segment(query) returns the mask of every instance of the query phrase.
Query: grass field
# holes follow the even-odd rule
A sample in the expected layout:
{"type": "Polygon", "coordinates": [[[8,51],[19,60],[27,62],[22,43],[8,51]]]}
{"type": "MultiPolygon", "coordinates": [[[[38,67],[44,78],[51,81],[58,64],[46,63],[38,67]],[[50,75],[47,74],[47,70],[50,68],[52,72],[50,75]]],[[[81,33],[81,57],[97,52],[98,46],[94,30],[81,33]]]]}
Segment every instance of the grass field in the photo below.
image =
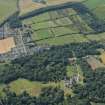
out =
{"type": "Polygon", "coordinates": [[[85,0],[87,1],[83,3],[89,8],[89,10],[90,8],[92,12],[95,13],[96,16],[101,19],[105,20],[105,0],[85,0]]]}
{"type": "Polygon", "coordinates": [[[105,103],[90,103],[93,105],[105,105],[105,103]]]}
{"type": "Polygon", "coordinates": [[[87,42],[89,41],[85,38],[83,38],[85,37],[80,34],[81,35],[76,34],[78,35],[69,35],[58,37],[53,38],[49,39],[41,40],[42,41],[37,41],[37,44],[43,44],[56,45],[62,45],[72,43],[76,42],[74,43],[83,42],[87,42]]]}
{"type": "Polygon", "coordinates": [[[90,41],[86,38],[85,38],[83,34],[79,34],[79,33],[81,30],[82,29],[88,31],[86,32],[90,32],[93,31],[82,18],[78,15],[76,11],[71,8],[66,8],[68,9],[63,9],[55,11],[43,13],[43,14],[29,18],[23,21],[23,23],[28,25],[31,26],[31,27],[33,31],[34,32],[32,36],[34,41],[37,43],[42,44],[46,43],[49,44],[59,45],[64,44],[75,42],[83,42],[90,41]],[[79,22],[79,27],[78,24],[78,20],[79,22]],[[62,13],[66,12],[65,13],[65,14],[62,13]]]}
{"type": "Polygon", "coordinates": [[[0,22],[1,22],[6,18],[16,11],[17,9],[17,3],[16,5],[17,1],[18,0],[0,0],[0,22]]]}
{"type": "MultiPolygon", "coordinates": [[[[19,79],[17,80],[12,82],[8,85],[10,90],[14,92],[16,92],[16,94],[20,94],[25,91],[27,91],[30,95],[34,96],[38,96],[40,93],[42,88],[51,86],[52,87],[59,87],[64,90],[65,94],[65,96],[69,94],[73,95],[72,90],[64,86],[64,81],[61,81],[57,83],[53,82],[46,83],[46,84],[39,82],[34,82],[24,79],[19,79]]],[[[1,83],[0,88],[0,94],[1,96],[5,94],[3,92],[2,90],[5,86],[6,88],[6,85],[2,85],[1,83]]]]}

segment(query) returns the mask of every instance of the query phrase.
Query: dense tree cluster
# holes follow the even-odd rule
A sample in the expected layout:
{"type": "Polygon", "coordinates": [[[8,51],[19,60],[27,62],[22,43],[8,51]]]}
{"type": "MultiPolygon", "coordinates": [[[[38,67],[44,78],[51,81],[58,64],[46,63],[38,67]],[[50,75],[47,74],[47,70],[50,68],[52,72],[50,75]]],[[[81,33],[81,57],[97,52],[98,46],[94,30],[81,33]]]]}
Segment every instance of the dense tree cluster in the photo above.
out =
{"type": "Polygon", "coordinates": [[[49,87],[47,88],[42,89],[42,90],[41,94],[37,97],[33,97],[28,94],[29,93],[23,92],[22,94],[18,95],[17,96],[14,92],[6,91],[6,96],[0,99],[0,105],[63,105],[64,99],[64,94],[63,90],[56,88],[49,87]]]}
{"type": "Polygon", "coordinates": [[[75,53],[75,56],[79,58],[78,59],[77,63],[79,63],[83,71],[84,76],[84,80],[85,84],[82,86],[79,85],[75,86],[74,91],[75,94],[74,97],[69,96],[65,101],[64,97],[64,92],[61,90],[53,88],[54,89],[51,88],[43,89],[42,92],[38,98],[36,97],[32,97],[25,93],[22,94],[18,96],[14,93],[11,93],[7,94],[6,98],[2,99],[2,102],[6,102],[7,103],[2,105],[35,105],[33,104],[38,105],[91,105],[91,101],[94,102],[105,102],[105,91],[104,93],[105,88],[104,83],[105,85],[105,72],[104,68],[99,68],[101,69],[96,70],[96,72],[92,71],[90,67],[85,60],[81,58],[81,57],[94,54],[98,54],[100,53],[96,50],[99,48],[103,48],[104,46],[95,42],[90,42],[92,43],[87,43],[81,44],[83,43],[76,44],[72,44],[61,46],[52,46],[50,50],[42,50],[37,53],[34,54],[34,55],[21,58],[15,60],[8,64],[0,65],[0,83],[8,83],[19,78],[23,78],[31,80],[44,81],[42,82],[53,81],[58,81],[64,79],[64,78],[66,75],[66,67],[68,64],[68,58],[73,57],[74,57],[73,53],[75,53]]]}
{"type": "Polygon", "coordinates": [[[81,60],[81,66],[84,73],[85,81],[84,79],[85,85],[83,86],[76,86],[74,90],[75,93],[81,98],[86,98],[87,100],[87,97],[90,101],[98,103],[105,103],[105,68],[99,68],[95,71],[92,71],[92,70],[86,62],[87,61],[81,60]]]}
{"type": "Polygon", "coordinates": [[[22,23],[18,17],[18,13],[19,14],[17,11],[16,13],[12,15],[9,19],[8,23],[9,23],[10,28],[18,28],[22,26],[22,23]]]}
{"type": "Polygon", "coordinates": [[[66,67],[68,63],[68,58],[76,57],[80,58],[86,56],[86,55],[99,54],[99,51],[98,53],[97,48],[102,48],[104,47],[100,44],[95,43],[97,42],[93,42],[89,43],[84,43],[72,44],[61,46],[52,46],[50,50],[44,50],[34,54],[34,55],[21,58],[16,59],[9,64],[1,65],[0,66],[0,82],[3,83],[8,83],[19,78],[23,78],[28,79],[34,81],[34,80],[46,82],[49,81],[58,81],[64,79],[64,78],[66,75],[66,67]]]}
{"type": "Polygon", "coordinates": [[[88,99],[79,99],[79,97],[75,96],[76,97],[67,96],[66,100],[64,96],[64,91],[56,87],[56,88],[51,87],[47,87],[47,88],[42,89],[41,94],[37,97],[33,97],[31,96],[26,92],[21,93],[23,94],[17,95],[13,92],[7,91],[6,89],[5,93],[6,91],[6,96],[0,99],[0,105],[91,105],[91,104],[88,99]]]}

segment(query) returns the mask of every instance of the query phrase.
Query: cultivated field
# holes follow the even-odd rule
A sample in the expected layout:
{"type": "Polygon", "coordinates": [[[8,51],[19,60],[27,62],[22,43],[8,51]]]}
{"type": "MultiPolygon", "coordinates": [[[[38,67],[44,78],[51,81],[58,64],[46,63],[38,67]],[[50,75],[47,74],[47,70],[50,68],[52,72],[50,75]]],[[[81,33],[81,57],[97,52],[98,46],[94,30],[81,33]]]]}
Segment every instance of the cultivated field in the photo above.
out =
{"type": "Polygon", "coordinates": [[[45,4],[36,2],[34,2],[31,0],[20,0],[19,3],[20,11],[20,15],[22,15],[26,13],[30,12],[37,9],[49,6],[54,5],[60,4],[68,2],[80,2],[84,0],[47,0],[45,4]]]}
{"type": "Polygon", "coordinates": [[[88,38],[85,37],[84,34],[79,34],[81,33],[88,32],[86,33],[91,32],[94,30],[85,22],[86,21],[82,19],[74,9],[70,8],[65,8],[67,9],[64,9],[48,12],[41,14],[42,15],[35,16],[31,18],[29,18],[23,21],[23,25],[24,24],[31,26],[33,33],[32,38],[33,36],[33,40],[37,43],[41,44],[45,43],[53,45],[52,44],[54,44],[54,45],[65,44],[75,42],[84,42],[89,41],[88,38]]]}
{"type": "Polygon", "coordinates": [[[21,15],[31,11],[35,9],[38,9],[42,7],[45,7],[45,5],[40,3],[36,3],[31,0],[19,0],[20,14],[21,15]]]}
{"type": "MultiPolygon", "coordinates": [[[[93,21],[95,22],[93,17],[87,15],[89,15],[88,13],[85,15],[78,15],[78,13],[75,9],[71,8],[66,8],[64,9],[54,11],[46,12],[36,16],[34,16],[23,21],[24,24],[31,26],[31,27],[33,31],[33,36],[32,36],[34,41],[39,44],[45,44],[56,45],[60,45],[75,42],[81,42],[96,41],[100,41],[105,40],[105,34],[104,32],[96,34],[94,33],[96,29],[96,27],[93,28],[94,24],[92,26],[91,21],[93,21]],[[90,34],[87,34],[88,33],[90,34]]],[[[94,8],[95,6],[90,3],[90,1],[89,0],[85,2],[84,1],[84,5],[88,7],[90,9],[94,8]]],[[[99,0],[93,1],[93,4],[95,1],[96,6],[98,6],[99,0]]]]}
{"type": "Polygon", "coordinates": [[[2,40],[0,40],[0,54],[3,54],[8,52],[12,50],[11,49],[15,47],[15,45],[14,38],[12,37],[7,38],[2,40]]]}
{"type": "Polygon", "coordinates": [[[9,16],[14,13],[17,9],[17,0],[0,0],[0,22],[1,22],[7,18],[9,16]]]}

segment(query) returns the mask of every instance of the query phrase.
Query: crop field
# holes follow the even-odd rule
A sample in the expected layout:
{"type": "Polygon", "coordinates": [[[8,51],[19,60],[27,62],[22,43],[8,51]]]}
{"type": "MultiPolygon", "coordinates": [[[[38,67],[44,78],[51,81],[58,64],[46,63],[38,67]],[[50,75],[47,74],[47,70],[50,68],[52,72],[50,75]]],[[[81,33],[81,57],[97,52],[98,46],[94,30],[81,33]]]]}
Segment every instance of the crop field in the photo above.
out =
{"type": "Polygon", "coordinates": [[[67,43],[74,42],[82,42],[87,41],[89,40],[85,38],[83,34],[79,34],[82,33],[87,32],[85,33],[91,32],[94,30],[89,26],[88,25],[81,17],[82,16],[79,16],[75,10],[71,8],[67,8],[65,9],[64,9],[48,12],[42,14],[37,16],[31,17],[33,18],[29,18],[23,21],[24,24],[31,26],[33,33],[33,35],[32,36],[34,41],[36,41],[36,42],[41,44],[42,43],[55,44],[55,45],[67,43]]]}
{"type": "Polygon", "coordinates": [[[47,4],[49,5],[53,5],[60,4],[67,2],[80,2],[84,0],[47,0],[47,4]]]}
{"type": "Polygon", "coordinates": [[[31,0],[19,0],[20,14],[21,15],[31,11],[35,9],[38,9],[42,7],[45,7],[45,5],[41,3],[36,3],[31,0]]]}
{"type": "Polygon", "coordinates": [[[34,0],[20,0],[19,3],[20,11],[20,15],[22,15],[26,13],[30,12],[37,9],[49,6],[54,5],[56,5],[68,2],[79,2],[84,0],[47,0],[46,3],[38,2],[34,2],[34,0]]]}
{"type": "Polygon", "coordinates": [[[0,54],[6,53],[10,51],[11,51],[12,48],[17,47],[15,45],[14,38],[12,37],[7,38],[2,40],[0,40],[0,54]]]}
{"type": "Polygon", "coordinates": [[[6,18],[12,14],[17,10],[17,0],[0,0],[0,21],[1,23],[4,19],[5,21],[5,17],[6,18]]]}

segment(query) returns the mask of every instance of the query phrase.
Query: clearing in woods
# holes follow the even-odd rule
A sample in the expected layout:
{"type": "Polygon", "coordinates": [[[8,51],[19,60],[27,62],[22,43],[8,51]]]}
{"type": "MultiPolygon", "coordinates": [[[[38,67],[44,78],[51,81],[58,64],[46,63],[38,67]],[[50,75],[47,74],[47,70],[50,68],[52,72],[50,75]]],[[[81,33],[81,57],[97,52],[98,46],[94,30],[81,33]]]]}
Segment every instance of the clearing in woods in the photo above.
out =
{"type": "Polygon", "coordinates": [[[38,96],[40,93],[42,88],[49,87],[49,86],[54,87],[59,87],[64,90],[65,95],[72,94],[73,94],[71,89],[70,89],[66,87],[65,88],[64,81],[56,82],[58,83],[53,82],[45,83],[45,84],[41,82],[35,82],[34,80],[34,82],[24,79],[19,79],[15,81],[14,81],[9,84],[8,83],[8,87],[6,84],[0,84],[0,96],[4,95],[3,90],[3,88],[8,88],[12,91],[17,93],[15,94],[20,94],[25,91],[26,91],[32,96],[38,96]]]}

